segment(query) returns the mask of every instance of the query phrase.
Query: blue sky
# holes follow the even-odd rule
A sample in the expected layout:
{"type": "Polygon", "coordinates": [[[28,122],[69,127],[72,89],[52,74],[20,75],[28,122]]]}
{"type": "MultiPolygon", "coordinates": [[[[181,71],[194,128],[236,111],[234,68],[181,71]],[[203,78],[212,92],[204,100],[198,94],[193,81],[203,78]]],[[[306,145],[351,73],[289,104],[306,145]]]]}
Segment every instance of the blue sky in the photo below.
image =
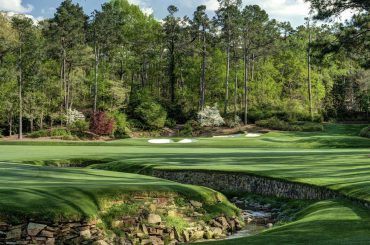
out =
{"type": "MultiPolygon", "coordinates": [[[[290,21],[294,27],[304,23],[304,18],[309,14],[309,5],[302,0],[243,0],[243,4],[257,4],[267,11],[270,16],[280,21],[290,21]]],[[[191,16],[198,5],[202,4],[206,5],[209,10],[209,14],[212,15],[218,6],[217,0],[129,0],[131,3],[139,5],[146,13],[153,13],[157,19],[162,19],[167,13],[167,6],[172,4],[177,6],[180,10],[179,14],[191,16]]],[[[52,17],[56,9],[62,0],[0,0],[0,10],[2,10],[26,14],[32,16],[36,19],[40,19],[52,17]]],[[[89,14],[95,9],[99,9],[102,3],[106,2],[108,0],[72,0],[77,3],[78,3],[84,7],[86,13],[89,14]]]]}

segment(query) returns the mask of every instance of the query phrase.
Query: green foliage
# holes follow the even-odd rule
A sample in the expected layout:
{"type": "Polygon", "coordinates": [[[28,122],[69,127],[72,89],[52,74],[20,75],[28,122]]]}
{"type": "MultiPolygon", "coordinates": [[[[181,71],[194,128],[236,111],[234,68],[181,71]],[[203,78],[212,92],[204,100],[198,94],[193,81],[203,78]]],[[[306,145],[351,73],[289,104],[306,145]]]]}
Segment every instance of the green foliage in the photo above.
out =
{"type": "Polygon", "coordinates": [[[67,129],[63,128],[54,128],[50,130],[50,136],[53,137],[67,137],[71,136],[71,132],[67,129]]]}
{"type": "Polygon", "coordinates": [[[361,137],[365,137],[370,138],[370,126],[368,127],[366,127],[361,130],[360,135],[361,137]]]}
{"type": "Polygon", "coordinates": [[[27,136],[31,138],[35,138],[46,137],[50,136],[50,134],[48,130],[38,130],[40,131],[35,131],[31,133],[30,132],[27,136]]]}
{"type": "Polygon", "coordinates": [[[72,132],[73,131],[80,133],[84,132],[89,130],[89,122],[88,122],[84,120],[78,120],[76,121],[70,125],[69,124],[69,128],[72,132]]]}
{"type": "Polygon", "coordinates": [[[166,120],[167,116],[167,112],[165,111],[161,105],[155,102],[143,102],[135,109],[135,113],[148,128],[153,129],[159,129],[164,127],[166,120]]]}
{"type": "Polygon", "coordinates": [[[277,130],[288,131],[303,131],[308,132],[323,131],[324,129],[323,125],[316,123],[309,122],[305,122],[289,123],[279,119],[276,117],[272,117],[272,118],[264,120],[257,121],[256,124],[257,126],[264,127],[277,130]]]}
{"type": "Polygon", "coordinates": [[[184,136],[191,137],[193,134],[193,126],[195,122],[192,120],[187,122],[186,122],[183,128],[180,130],[179,135],[180,136],[184,136]]]}
{"type": "Polygon", "coordinates": [[[130,133],[129,124],[128,120],[127,122],[127,118],[126,114],[118,112],[115,112],[111,114],[114,118],[116,123],[113,131],[113,134],[115,138],[127,138],[129,133],[130,133]]]}
{"type": "Polygon", "coordinates": [[[176,125],[176,120],[172,118],[167,118],[165,124],[166,127],[171,128],[175,127],[176,125]]]}

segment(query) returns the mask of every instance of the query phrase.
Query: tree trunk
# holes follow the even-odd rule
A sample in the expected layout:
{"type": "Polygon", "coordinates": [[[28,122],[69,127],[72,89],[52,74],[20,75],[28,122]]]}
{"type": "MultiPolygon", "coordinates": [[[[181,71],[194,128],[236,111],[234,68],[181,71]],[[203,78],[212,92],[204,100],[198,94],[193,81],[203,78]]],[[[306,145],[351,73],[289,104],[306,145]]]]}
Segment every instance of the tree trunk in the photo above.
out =
{"type": "Polygon", "coordinates": [[[311,121],[313,121],[313,109],[312,96],[312,92],[311,75],[311,34],[310,27],[310,23],[309,21],[307,22],[309,34],[309,40],[307,56],[308,66],[308,88],[309,104],[309,108],[311,121]]]}
{"type": "Polygon", "coordinates": [[[227,56],[226,73],[225,89],[225,93],[224,110],[224,115],[228,114],[227,113],[228,108],[229,92],[229,82],[230,64],[230,34],[228,40],[227,48],[226,53],[227,51],[227,56]]]}
{"type": "Polygon", "coordinates": [[[174,50],[175,46],[174,42],[171,43],[170,54],[170,60],[169,69],[170,87],[170,94],[171,102],[174,103],[175,99],[175,86],[176,82],[175,69],[175,57],[174,50]]]}
{"type": "Polygon", "coordinates": [[[32,133],[34,129],[34,120],[31,116],[30,121],[30,129],[32,133]]]}
{"type": "Polygon", "coordinates": [[[248,52],[246,47],[244,47],[244,124],[247,125],[248,123],[248,52]]]}
{"type": "Polygon", "coordinates": [[[201,110],[205,109],[204,108],[205,102],[205,79],[206,71],[206,37],[205,28],[203,25],[203,40],[202,57],[202,69],[201,86],[201,110]]]}
{"type": "Polygon", "coordinates": [[[97,105],[98,87],[98,78],[99,60],[99,49],[96,43],[94,48],[95,52],[95,75],[94,92],[94,106],[93,111],[95,115],[97,109],[97,105]]]}
{"type": "MultiPolygon", "coordinates": [[[[22,86],[23,81],[22,80],[22,69],[20,61],[19,64],[19,95],[18,93],[19,99],[19,128],[18,139],[23,139],[23,109],[22,86]]],[[[20,48],[20,58],[21,60],[22,51],[20,48]]]]}
{"type": "Polygon", "coordinates": [[[237,95],[238,89],[238,60],[236,56],[235,58],[235,83],[234,100],[234,116],[236,119],[237,113],[237,99],[238,93],[237,95]]]}
{"type": "Polygon", "coordinates": [[[66,73],[66,52],[64,48],[63,51],[63,78],[64,94],[64,105],[66,112],[68,109],[67,92],[67,88],[66,73]]]}

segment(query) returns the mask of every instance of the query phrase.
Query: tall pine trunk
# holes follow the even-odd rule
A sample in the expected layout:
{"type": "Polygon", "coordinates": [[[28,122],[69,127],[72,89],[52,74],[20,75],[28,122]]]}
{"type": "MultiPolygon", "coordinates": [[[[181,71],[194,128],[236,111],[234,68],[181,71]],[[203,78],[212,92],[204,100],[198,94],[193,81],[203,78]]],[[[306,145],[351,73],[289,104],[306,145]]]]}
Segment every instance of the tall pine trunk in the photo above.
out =
{"type": "Polygon", "coordinates": [[[94,49],[95,53],[95,74],[94,91],[94,106],[93,111],[95,115],[97,108],[98,86],[98,78],[99,60],[99,49],[97,44],[95,43],[94,49]]]}
{"type": "Polygon", "coordinates": [[[308,67],[307,66],[308,72],[308,88],[309,104],[309,108],[310,118],[312,122],[313,120],[313,110],[312,93],[311,75],[311,38],[310,23],[308,19],[307,26],[308,24],[309,38],[308,49],[307,53],[307,57],[308,67]]]}
{"type": "Polygon", "coordinates": [[[203,25],[203,39],[202,56],[202,67],[201,84],[201,110],[205,109],[204,108],[205,102],[205,79],[206,73],[206,37],[205,28],[203,25]]]}
{"type": "Polygon", "coordinates": [[[229,91],[229,83],[230,65],[230,36],[229,34],[228,40],[226,54],[227,52],[227,57],[226,72],[225,89],[225,93],[224,110],[224,115],[226,115],[228,110],[229,91]]]}
{"type": "MultiPolygon", "coordinates": [[[[23,77],[21,63],[19,60],[19,92],[18,97],[19,95],[19,128],[18,139],[23,139],[23,103],[22,90],[23,80],[22,82],[23,77]]],[[[19,59],[20,61],[21,59],[22,53],[22,49],[20,49],[19,53],[20,57],[19,59]]]]}
{"type": "Polygon", "coordinates": [[[245,44],[244,49],[244,61],[243,59],[244,65],[244,124],[247,125],[248,123],[248,52],[245,44]]]}

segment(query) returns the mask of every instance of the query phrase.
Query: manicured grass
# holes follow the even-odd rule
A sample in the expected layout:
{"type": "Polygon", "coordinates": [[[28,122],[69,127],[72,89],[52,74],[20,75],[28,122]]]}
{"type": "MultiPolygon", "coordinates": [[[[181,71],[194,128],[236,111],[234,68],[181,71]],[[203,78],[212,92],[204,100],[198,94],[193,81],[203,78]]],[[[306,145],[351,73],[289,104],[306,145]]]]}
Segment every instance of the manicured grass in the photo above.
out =
{"type": "MultiPolygon", "coordinates": [[[[30,165],[2,162],[0,162],[0,218],[16,223],[25,219],[34,218],[38,220],[54,221],[77,220],[84,218],[92,218],[96,217],[99,211],[103,210],[105,205],[108,201],[125,199],[125,195],[132,193],[151,193],[151,195],[165,195],[167,192],[183,194],[189,198],[196,199],[209,203],[218,207],[216,195],[220,198],[220,195],[209,189],[195,186],[183,185],[168,181],[142,175],[98,170],[84,169],[72,169],[34,166],[30,165]]],[[[232,206],[226,201],[223,208],[233,210],[232,206]]]]}
{"type": "MultiPolygon", "coordinates": [[[[370,139],[362,138],[357,136],[363,125],[327,125],[324,132],[316,133],[270,133],[258,138],[200,138],[198,143],[186,144],[154,145],[147,143],[147,139],[131,139],[101,143],[70,142],[66,143],[34,142],[20,143],[0,142],[0,149],[0,175],[0,197],[6,196],[0,199],[0,210],[13,213],[17,211],[30,215],[41,215],[57,217],[64,213],[68,213],[72,216],[93,216],[100,208],[101,200],[132,191],[177,191],[198,198],[211,198],[215,195],[207,189],[182,185],[141,175],[134,175],[104,170],[138,173],[150,173],[152,168],[178,169],[196,169],[253,173],[259,175],[322,186],[335,190],[352,197],[370,202],[370,139]],[[100,160],[109,159],[110,163],[103,163],[90,166],[89,169],[59,169],[17,164],[25,161],[43,165],[45,160],[61,161],[84,158],[100,160]]],[[[348,201],[319,201],[303,212],[297,221],[265,232],[255,237],[245,238],[237,243],[223,242],[227,244],[288,244],[307,243],[358,244],[370,242],[369,231],[370,211],[348,201]]]]}

